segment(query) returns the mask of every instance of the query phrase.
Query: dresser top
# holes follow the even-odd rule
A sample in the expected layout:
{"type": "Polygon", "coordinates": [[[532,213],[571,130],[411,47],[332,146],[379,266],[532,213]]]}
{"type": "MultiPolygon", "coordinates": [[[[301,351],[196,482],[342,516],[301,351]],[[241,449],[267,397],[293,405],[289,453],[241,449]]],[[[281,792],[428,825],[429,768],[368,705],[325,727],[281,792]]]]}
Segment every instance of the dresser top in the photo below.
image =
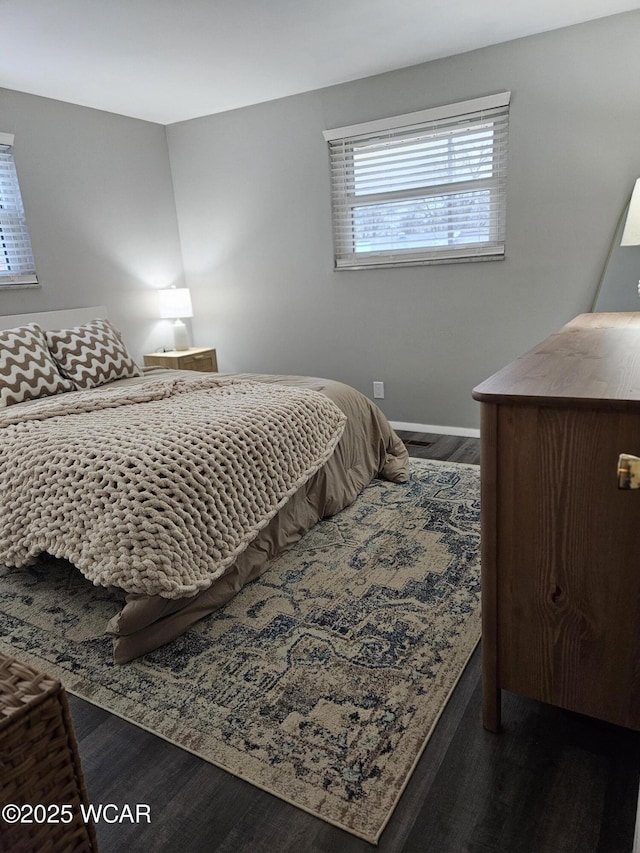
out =
{"type": "Polygon", "coordinates": [[[477,386],[473,391],[473,398],[482,402],[542,405],[568,405],[587,406],[595,404],[599,407],[616,409],[640,406],[640,312],[581,314],[548,338],[477,386]]]}

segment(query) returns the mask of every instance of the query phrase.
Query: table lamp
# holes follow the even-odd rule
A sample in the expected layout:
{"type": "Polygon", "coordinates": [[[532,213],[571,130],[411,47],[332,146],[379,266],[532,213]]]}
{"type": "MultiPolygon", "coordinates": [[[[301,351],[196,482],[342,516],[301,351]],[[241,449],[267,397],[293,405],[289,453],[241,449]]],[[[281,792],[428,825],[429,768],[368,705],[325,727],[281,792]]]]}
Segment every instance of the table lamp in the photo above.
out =
{"type": "Polygon", "coordinates": [[[627,246],[640,245],[640,177],[636,181],[629,205],[625,226],[620,245],[627,246]]]}
{"type": "Polygon", "coordinates": [[[181,288],[171,287],[171,288],[159,291],[160,315],[161,319],[174,319],[173,330],[175,350],[188,350],[188,339],[186,326],[182,318],[191,318],[193,314],[189,288],[181,288]]]}

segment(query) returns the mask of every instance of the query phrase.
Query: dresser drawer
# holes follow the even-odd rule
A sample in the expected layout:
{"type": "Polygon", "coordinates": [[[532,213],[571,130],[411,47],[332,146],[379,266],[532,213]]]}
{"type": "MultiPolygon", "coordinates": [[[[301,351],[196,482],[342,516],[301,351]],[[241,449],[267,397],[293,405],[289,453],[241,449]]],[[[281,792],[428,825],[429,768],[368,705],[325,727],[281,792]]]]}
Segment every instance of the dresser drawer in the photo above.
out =
{"type": "Polygon", "coordinates": [[[208,372],[217,372],[217,362],[215,353],[206,353],[208,354],[197,355],[185,357],[180,360],[180,369],[208,372]]]}

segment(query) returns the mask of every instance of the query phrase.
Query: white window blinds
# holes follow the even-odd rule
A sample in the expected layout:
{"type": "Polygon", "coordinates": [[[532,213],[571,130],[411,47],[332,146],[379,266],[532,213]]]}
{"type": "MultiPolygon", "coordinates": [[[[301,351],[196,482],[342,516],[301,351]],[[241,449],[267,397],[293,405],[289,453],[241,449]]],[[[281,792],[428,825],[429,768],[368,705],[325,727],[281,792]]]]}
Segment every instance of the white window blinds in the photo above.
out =
{"type": "Polygon", "coordinates": [[[29,234],[27,228],[17,174],[13,157],[13,134],[0,133],[0,287],[14,287],[37,284],[37,279],[29,234]]]}
{"type": "Polygon", "coordinates": [[[414,113],[323,132],[329,146],[331,177],[335,261],[336,269],[350,269],[504,258],[508,123],[510,92],[500,94],[414,113]]]}

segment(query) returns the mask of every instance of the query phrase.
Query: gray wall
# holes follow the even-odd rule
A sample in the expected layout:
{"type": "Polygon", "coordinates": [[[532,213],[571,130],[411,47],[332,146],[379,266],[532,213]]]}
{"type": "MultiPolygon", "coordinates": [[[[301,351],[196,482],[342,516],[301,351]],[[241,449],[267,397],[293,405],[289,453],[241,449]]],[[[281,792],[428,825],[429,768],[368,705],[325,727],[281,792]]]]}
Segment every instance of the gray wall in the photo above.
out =
{"type": "Polygon", "coordinates": [[[384,411],[395,421],[465,428],[478,427],[478,406],[470,397],[473,386],[579,312],[590,310],[620,212],[640,172],[640,12],[634,12],[338,86],[164,128],[156,125],[0,88],[0,130],[16,135],[16,159],[42,289],[0,292],[0,315],[104,303],[136,356],[171,341],[168,322],[156,321],[155,289],[182,282],[182,260],[194,301],[193,341],[217,346],[221,369],[315,374],[339,378],[370,394],[372,379],[385,381],[384,411]],[[504,90],[512,90],[506,261],[337,273],[333,271],[328,164],[321,130],[504,90]]]}
{"type": "Polygon", "coordinates": [[[0,131],[15,133],[15,157],[41,288],[0,291],[0,315],[7,315],[104,304],[137,359],[145,351],[169,342],[170,332],[167,321],[156,321],[157,307],[153,289],[182,281],[182,266],[165,130],[162,126],[0,88],[0,131]]]}
{"type": "Polygon", "coordinates": [[[195,342],[217,345],[221,369],[314,374],[342,379],[371,395],[371,380],[385,380],[386,398],[381,405],[393,421],[477,428],[479,408],[470,396],[473,386],[578,313],[590,310],[619,214],[640,171],[640,12],[633,12],[310,93],[170,126],[167,130],[186,281],[193,289],[195,342]],[[333,269],[327,154],[321,130],[505,90],[512,90],[507,222],[507,259],[497,262],[335,273],[333,269]]]}

